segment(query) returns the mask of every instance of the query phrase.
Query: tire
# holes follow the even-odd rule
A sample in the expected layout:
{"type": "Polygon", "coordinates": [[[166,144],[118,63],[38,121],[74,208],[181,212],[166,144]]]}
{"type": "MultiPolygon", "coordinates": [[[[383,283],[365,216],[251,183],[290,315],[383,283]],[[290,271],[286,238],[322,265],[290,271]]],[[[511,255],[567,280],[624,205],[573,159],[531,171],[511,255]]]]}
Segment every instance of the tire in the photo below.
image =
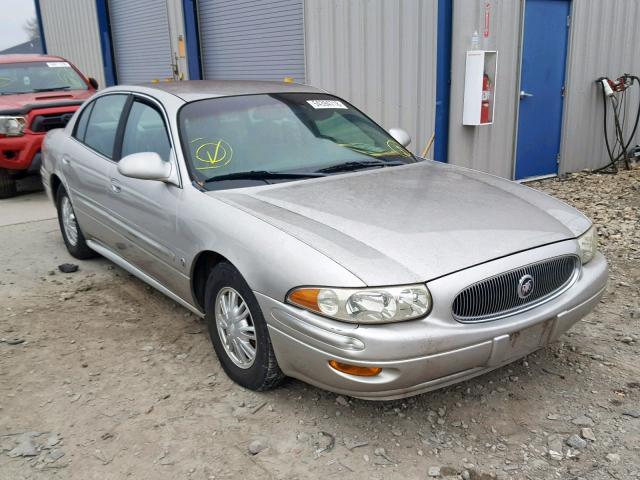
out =
{"type": "Polygon", "coordinates": [[[264,317],[256,299],[250,288],[237,269],[227,262],[222,262],[215,266],[208,277],[205,294],[206,313],[205,318],[209,333],[214,349],[225,372],[233,381],[246,388],[257,391],[269,390],[278,386],[285,378],[277,363],[264,317]],[[224,316],[221,299],[226,299],[227,306],[231,302],[235,291],[236,297],[234,304],[238,307],[235,311],[244,312],[242,301],[248,309],[246,317],[244,314],[224,316]],[[254,359],[250,361],[247,354],[247,345],[254,348],[254,359]],[[235,322],[228,319],[235,318],[244,318],[235,322]],[[253,326],[253,340],[251,340],[251,326],[253,326]]]}
{"type": "Polygon", "coordinates": [[[15,178],[12,177],[6,169],[0,169],[0,199],[4,199],[14,197],[17,193],[17,184],[15,178]]]}
{"type": "Polygon", "coordinates": [[[84,260],[96,257],[97,253],[90,249],[76,219],[70,199],[64,187],[59,187],[56,197],[56,203],[59,225],[64,242],[69,253],[75,258],[84,260]],[[65,226],[65,216],[68,222],[65,226]],[[70,212],[65,210],[70,208],[70,212]]]}

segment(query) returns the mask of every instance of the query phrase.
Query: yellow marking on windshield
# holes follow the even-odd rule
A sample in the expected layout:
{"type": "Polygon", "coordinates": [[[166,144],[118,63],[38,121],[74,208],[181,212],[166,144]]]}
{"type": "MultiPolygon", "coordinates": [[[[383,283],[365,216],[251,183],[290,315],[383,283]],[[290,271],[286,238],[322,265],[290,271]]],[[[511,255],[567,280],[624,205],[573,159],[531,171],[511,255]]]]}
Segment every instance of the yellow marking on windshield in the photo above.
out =
{"type": "Polygon", "coordinates": [[[411,155],[408,151],[397,142],[393,140],[389,139],[391,140],[387,140],[387,145],[391,151],[401,156],[408,157],[412,156],[411,155]]]}
{"type": "Polygon", "coordinates": [[[0,88],[5,87],[11,84],[12,83],[12,79],[7,77],[0,77],[0,88]]]}
{"type": "Polygon", "coordinates": [[[387,143],[389,150],[375,151],[371,148],[380,148],[373,145],[361,144],[362,143],[350,144],[337,144],[337,145],[348,148],[356,152],[364,154],[373,157],[378,157],[392,155],[397,155],[405,157],[411,157],[410,153],[404,149],[401,145],[392,140],[388,140],[387,143]]]}
{"type": "MultiPolygon", "coordinates": [[[[195,166],[196,170],[206,170],[224,167],[230,163],[233,155],[233,150],[229,143],[221,139],[218,140],[208,141],[197,146],[194,153],[194,158],[205,165],[195,166]]],[[[192,143],[203,140],[201,137],[192,141],[192,143]]]]}

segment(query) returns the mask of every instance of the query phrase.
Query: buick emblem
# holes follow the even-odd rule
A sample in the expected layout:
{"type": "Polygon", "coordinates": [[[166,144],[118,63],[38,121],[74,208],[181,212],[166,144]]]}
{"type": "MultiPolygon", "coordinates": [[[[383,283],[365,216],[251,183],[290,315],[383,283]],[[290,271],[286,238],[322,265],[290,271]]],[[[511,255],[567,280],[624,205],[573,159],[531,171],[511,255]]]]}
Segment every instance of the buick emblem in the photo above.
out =
{"type": "Polygon", "coordinates": [[[517,293],[520,298],[523,299],[527,298],[534,290],[534,280],[532,276],[527,274],[521,277],[518,283],[517,293]]]}

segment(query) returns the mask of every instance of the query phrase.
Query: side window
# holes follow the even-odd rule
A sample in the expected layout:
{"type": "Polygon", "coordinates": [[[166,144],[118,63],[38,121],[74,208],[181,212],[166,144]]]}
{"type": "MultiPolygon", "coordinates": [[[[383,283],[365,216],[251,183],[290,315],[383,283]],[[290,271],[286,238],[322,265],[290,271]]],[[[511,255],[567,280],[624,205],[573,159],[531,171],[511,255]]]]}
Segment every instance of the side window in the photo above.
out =
{"type": "Polygon", "coordinates": [[[86,133],[87,124],[94,106],[96,102],[92,102],[86,107],[82,111],[78,120],[75,125],[75,131],[73,135],[75,138],[84,143],[85,132],[86,133]]]}
{"type": "Polygon", "coordinates": [[[170,143],[166,128],[162,116],[159,111],[147,104],[136,100],[132,104],[124,132],[122,147],[121,157],[134,153],[145,152],[157,152],[164,161],[169,161],[170,155],[170,143]]]}
{"type": "Polygon", "coordinates": [[[86,127],[86,131],[84,137],[84,142],[86,145],[109,158],[113,158],[114,144],[119,121],[123,108],[127,99],[127,95],[117,94],[100,97],[96,100],[86,127]]]}

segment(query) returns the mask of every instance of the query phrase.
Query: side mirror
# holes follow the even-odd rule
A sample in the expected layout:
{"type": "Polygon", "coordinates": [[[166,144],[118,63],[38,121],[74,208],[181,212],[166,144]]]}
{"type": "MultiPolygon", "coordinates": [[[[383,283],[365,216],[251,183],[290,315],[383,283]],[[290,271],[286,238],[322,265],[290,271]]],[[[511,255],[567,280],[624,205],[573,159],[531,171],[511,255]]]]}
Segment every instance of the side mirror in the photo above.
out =
{"type": "Polygon", "coordinates": [[[117,169],[120,174],[127,177],[144,180],[152,180],[173,183],[171,178],[172,166],[170,162],[165,161],[155,152],[141,152],[128,155],[122,158],[118,163],[117,169]]]}
{"type": "Polygon", "coordinates": [[[97,90],[99,87],[99,85],[96,79],[92,77],[90,77],[89,76],[88,81],[91,87],[97,90]]]}
{"type": "Polygon", "coordinates": [[[394,139],[404,147],[407,147],[411,142],[411,138],[409,134],[404,130],[400,128],[389,128],[388,132],[394,139]]]}

